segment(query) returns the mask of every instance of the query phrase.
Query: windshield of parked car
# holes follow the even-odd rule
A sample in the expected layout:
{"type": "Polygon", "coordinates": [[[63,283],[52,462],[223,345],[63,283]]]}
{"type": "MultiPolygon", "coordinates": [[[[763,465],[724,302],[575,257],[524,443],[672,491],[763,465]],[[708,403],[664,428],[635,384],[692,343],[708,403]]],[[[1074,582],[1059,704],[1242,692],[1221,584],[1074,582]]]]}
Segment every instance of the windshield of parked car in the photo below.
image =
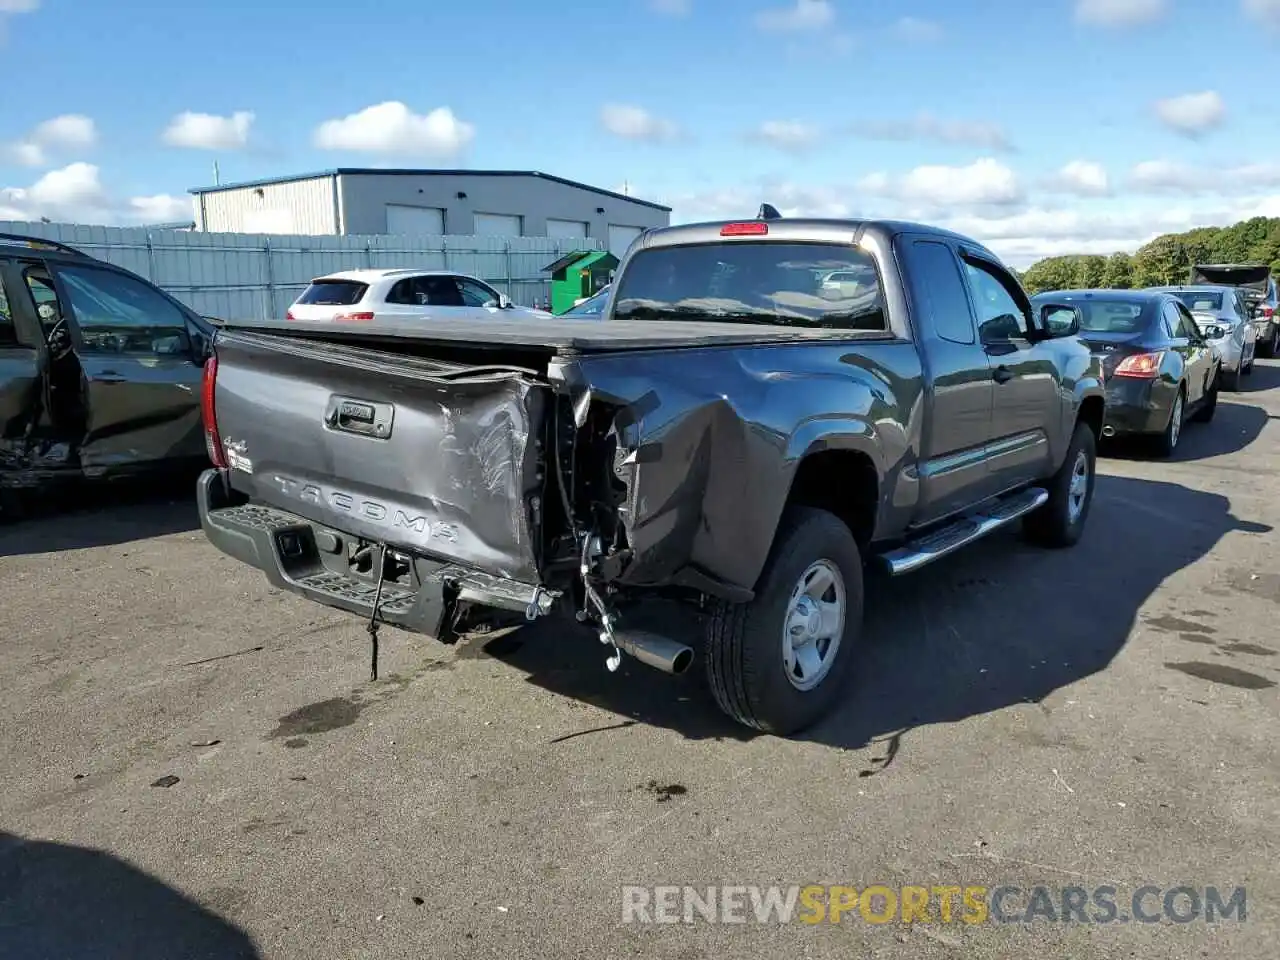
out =
{"type": "Polygon", "coordinates": [[[608,299],[608,288],[605,288],[563,314],[567,317],[598,317],[602,314],[608,299]]]}
{"type": "Polygon", "coordinates": [[[835,329],[884,330],[886,325],[880,283],[873,259],[862,250],[843,244],[758,241],[731,241],[648,249],[634,255],[618,280],[613,311],[615,320],[732,322],[835,329]]]}
{"type": "Polygon", "coordinates": [[[1188,291],[1178,291],[1173,293],[1188,309],[1194,312],[1216,312],[1222,309],[1223,303],[1223,293],[1188,291]]]}

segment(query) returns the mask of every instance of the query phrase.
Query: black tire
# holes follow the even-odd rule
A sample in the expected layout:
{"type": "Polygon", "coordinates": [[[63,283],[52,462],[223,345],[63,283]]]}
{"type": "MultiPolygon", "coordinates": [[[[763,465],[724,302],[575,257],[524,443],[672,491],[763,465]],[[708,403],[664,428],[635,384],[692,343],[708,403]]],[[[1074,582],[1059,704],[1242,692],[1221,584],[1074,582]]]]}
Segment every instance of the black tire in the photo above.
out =
{"type": "Polygon", "coordinates": [[[1091,428],[1085,423],[1077,423],[1072,440],[1062,464],[1045,486],[1049,494],[1048,502],[1024,518],[1024,531],[1028,538],[1040,545],[1053,548],[1073,547],[1082,535],[1090,510],[1096,479],[1096,438],[1091,428]],[[1073,516],[1072,505],[1072,482],[1080,461],[1083,462],[1085,486],[1083,503],[1078,513],[1073,516]]]}
{"type": "Polygon", "coordinates": [[[1193,416],[1193,420],[1199,423],[1210,423],[1213,419],[1218,405],[1220,376],[1219,375],[1207,393],[1202,405],[1193,416]]]}
{"type": "Polygon", "coordinates": [[[754,600],[743,604],[717,602],[707,623],[704,657],[708,682],[717,705],[738,724],[783,737],[805,729],[829,713],[842,693],[862,627],[863,601],[863,567],[858,547],[848,527],[832,513],[813,508],[793,507],[784,513],[776,540],[759,580],[754,600]],[[845,618],[831,665],[816,687],[800,691],[788,677],[783,661],[783,633],[793,592],[809,567],[822,559],[833,565],[844,582],[845,618]]]}
{"type": "Polygon", "coordinates": [[[1185,402],[1186,394],[1184,385],[1180,385],[1175,403],[1171,407],[1169,421],[1165,429],[1156,439],[1156,449],[1159,456],[1166,458],[1170,457],[1175,453],[1181,434],[1183,424],[1178,424],[1175,430],[1175,412],[1181,407],[1185,419],[1185,402]],[[1176,401],[1181,400],[1181,405],[1176,401]]]}
{"type": "Polygon", "coordinates": [[[1234,372],[1222,371],[1220,375],[1221,384],[1223,388],[1230,392],[1238,392],[1241,388],[1241,382],[1243,365],[1234,372]]]}

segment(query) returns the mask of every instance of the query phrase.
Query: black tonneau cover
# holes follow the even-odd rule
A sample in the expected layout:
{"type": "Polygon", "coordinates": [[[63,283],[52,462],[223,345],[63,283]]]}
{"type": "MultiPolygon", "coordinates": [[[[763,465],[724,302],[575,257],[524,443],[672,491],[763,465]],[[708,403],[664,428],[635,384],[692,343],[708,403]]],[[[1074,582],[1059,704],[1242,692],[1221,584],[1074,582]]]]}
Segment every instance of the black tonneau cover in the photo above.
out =
{"type": "Polygon", "coordinates": [[[1246,288],[1265,297],[1268,292],[1268,283],[1272,274],[1271,266],[1264,264],[1197,264],[1192,269],[1190,285],[1226,285],[1246,288]]]}
{"type": "Polygon", "coordinates": [[[590,353],[705,346],[721,346],[857,339],[893,339],[893,334],[883,331],[804,328],[755,324],[669,321],[605,321],[538,319],[468,321],[409,318],[362,322],[311,323],[296,321],[225,321],[222,329],[270,332],[346,340],[350,338],[400,340],[462,344],[473,347],[547,347],[559,352],[590,353]]]}

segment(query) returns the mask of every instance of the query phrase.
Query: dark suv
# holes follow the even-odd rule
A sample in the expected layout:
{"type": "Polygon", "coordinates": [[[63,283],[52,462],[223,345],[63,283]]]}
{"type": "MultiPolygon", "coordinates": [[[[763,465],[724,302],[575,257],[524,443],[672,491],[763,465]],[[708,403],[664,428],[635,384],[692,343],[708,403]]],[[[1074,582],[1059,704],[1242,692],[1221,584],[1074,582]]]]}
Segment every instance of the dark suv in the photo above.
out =
{"type": "Polygon", "coordinates": [[[208,461],[201,428],[200,383],[215,324],[135,274],[52,240],[0,233],[0,491],[7,492],[1,501],[12,507],[14,489],[38,487],[59,478],[100,477],[208,461]]]}

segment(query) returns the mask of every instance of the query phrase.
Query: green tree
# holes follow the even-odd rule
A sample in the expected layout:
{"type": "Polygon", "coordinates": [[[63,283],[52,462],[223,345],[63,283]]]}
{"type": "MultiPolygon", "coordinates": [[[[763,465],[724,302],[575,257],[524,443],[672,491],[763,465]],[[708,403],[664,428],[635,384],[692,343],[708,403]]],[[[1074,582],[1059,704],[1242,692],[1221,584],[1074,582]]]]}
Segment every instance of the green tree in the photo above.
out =
{"type": "Polygon", "coordinates": [[[1106,266],[1106,258],[1099,255],[1087,255],[1076,258],[1075,269],[1075,287],[1082,289],[1094,289],[1103,285],[1103,279],[1106,266]]]}
{"type": "Polygon", "coordinates": [[[1134,273],[1132,259],[1127,253],[1119,252],[1106,259],[1106,265],[1100,286],[1113,289],[1126,289],[1133,287],[1134,273]]]}
{"type": "Polygon", "coordinates": [[[1040,261],[1028,268],[1024,275],[1024,285],[1029,292],[1034,294],[1046,291],[1068,289],[1075,285],[1075,266],[1073,257],[1053,257],[1040,261]]]}

